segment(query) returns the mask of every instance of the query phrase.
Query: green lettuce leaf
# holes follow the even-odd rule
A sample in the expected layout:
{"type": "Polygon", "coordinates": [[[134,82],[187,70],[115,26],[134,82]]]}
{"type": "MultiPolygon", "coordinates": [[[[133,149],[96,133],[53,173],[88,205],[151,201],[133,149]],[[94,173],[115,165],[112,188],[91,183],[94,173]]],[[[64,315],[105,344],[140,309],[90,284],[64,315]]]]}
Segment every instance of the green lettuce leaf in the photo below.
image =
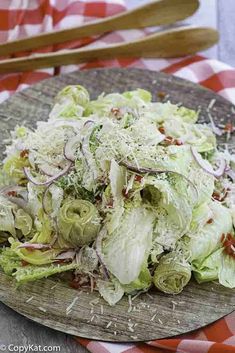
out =
{"type": "Polygon", "coordinates": [[[18,247],[22,245],[22,243],[18,241],[14,241],[14,239],[9,237],[9,241],[11,245],[11,249],[20,259],[25,261],[30,264],[37,265],[44,265],[52,263],[56,258],[56,257],[61,251],[61,249],[57,249],[41,250],[29,250],[25,248],[20,248],[18,247]]]}
{"type": "Polygon", "coordinates": [[[58,241],[61,247],[73,247],[82,246],[90,243],[95,240],[100,228],[100,219],[99,214],[97,208],[93,204],[88,201],[82,200],[69,200],[64,202],[64,203],[60,209],[58,216],[58,228],[60,232],[58,241]]]}
{"type": "Polygon", "coordinates": [[[120,283],[117,279],[113,278],[111,279],[106,281],[99,279],[96,282],[98,290],[100,294],[104,299],[104,300],[108,302],[108,304],[112,306],[116,304],[119,300],[120,301],[124,294],[124,291],[120,283]]]}
{"type": "Polygon", "coordinates": [[[30,281],[35,281],[44,278],[67,271],[70,271],[79,269],[79,265],[75,263],[71,263],[71,264],[62,265],[58,264],[53,264],[46,266],[36,266],[30,265],[22,267],[17,268],[16,272],[13,275],[19,284],[23,284],[30,281]]]}
{"type": "Polygon", "coordinates": [[[134,281],[129,284],[121,286],[124,288],[125,293],[132,293],[139,290],[146,290],[151,286],[152,282],[152,277],[146,263],[143,266],[142,264],[142,268],[138,278],[134,281]]]}
{"type": "Polygon", "coordinates": [[[191,254],[191,260],[196,267],[199,264],[208,256],[213,252],[222,246],[221,240],[222,234],[226,234],[231,232],[233,227],[231,214],[229,210],[220,203],[212,200],[209,206],[212,212],[212,216],[213,222],[204,226],[199,232],[194,235],[192,235],[189,247],[191,254]]]}
{"type": "Polygon", "coordinates": [[[55,119],[59,118],[66,119],[77,119],[82,117],[85,109],[89,101],[89,94],[87,90],[83,86],[77,85],[71,85],[66,87],[61,91],[59,93],[56,98],[56,102],[50,114],[49,115],[50,119],[55,119]]]}
{"type": "Polygon", "coordinates": [[[198,267],[194,266],[193,265],[193,270],[194,276],[198,283],[201,283],[216,280],[218,279],[219,272],[219,268],[222,260],[223,254],[223,248],[220,248],[207,257],[198,267]]]}
{"type": "Polygon", "coordinates": [[[0,265],[5,273],[8,275],[11,275],[21,264],[21,260],[14,251],[10,248],[5,248],[0,250],[0,265]]]}
{"type": "Polygon", "coordinates": [[[0,231],[9,232],[12,236],[16,237],[15,222],[14,215],[13,211],[18,208],[13,204],[7,200],[7,199],[0,195],[0,231]]]}
{"type": "Polygon", "coordinates": [[[226,287],[231,288],[235,288],[235,261],[234,257],[225,253],[224,248],[220,248],[214,252],[203,261],[198,267],[194,267],[193,272],[194,270],[194,276],[198,283],[208,282],[209,281],[218,280],[220,284],[226,287]]]}
{"type": "Polygon", "coordinates": [[[109,271],[119,280],[121,284],[128,284],[136,280],[139,276],[143,264],[149,254],[151,248],[154,214],[143,207],[139,207],[126,210],[117,229],[105,239],[102,250],[104,261],[109,271]]]}
{"type": "Polygon", "coordinates": [[[220,267],[219,268],[219,272],[218,276],[219,278],[219,283],[224,286],[230,288],[235,288],[235,258],[232,256],[225,254],[223,254],[223,255],[220,267]]]}
{"type": "Polygon", "coordinates": [[[182,142],[192,146],[197,147],[198,152],[207,152],[215,149],[216,145],[216,140],[215,136],[212,131],[208,126],[201,124],[193,124],[186,122],[179,118],[174,117],[174,118],[168,120],[164,123],[164,127],[166,135],[178,139],[182,142]]]}
{"type": "Polygon", "coordinates": [[[176,294],[180,293],[190,280],[191,276],[191,267],[189,263],[184,260],[179,254],[175,252],[171,252],[166,255],[162,256],[156,268],[154,275],[154,283],[157,288],[161,291],[168,294],[176,294]]]}
{"type": "Polygon", "coordinates": [[[156,216],[156,221],[154,231],[154,239],[163,246],[169,249],[173,248],[177,240],[183,236],[189,229],[192,218],[192,208],[196,201],[195,196],[195,190],[191,189],[187,181],[183,177],[176,175],[167,176],[161,175],[154,177],[149,177],[145,178],[145,184],[142,193],[143,200],[148,202],[155,208],[156,216]]]}
{"type": "Polygon", "coordinates": [[[22,233],[25,236],[29,235],[32,229],[33,223],[33,221],[29,214],[27,213],[22,209],[18,209],[15,214],[15,228],[19,229],[22,233]]]}

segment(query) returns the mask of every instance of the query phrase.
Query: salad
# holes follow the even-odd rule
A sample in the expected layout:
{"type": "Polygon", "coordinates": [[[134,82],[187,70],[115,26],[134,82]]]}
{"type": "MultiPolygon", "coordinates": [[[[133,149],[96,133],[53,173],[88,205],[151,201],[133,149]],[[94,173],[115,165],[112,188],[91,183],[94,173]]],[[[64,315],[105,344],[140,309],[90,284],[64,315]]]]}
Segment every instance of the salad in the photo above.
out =
{"type": "Polygon", "coordinates": [[[110,305],[114,305],[126,294],[130,295],[146,291],[153,287],[167,294],[179,294],[193,277],[199,282],[217,281],[224,287],[235,288],[235,198],[234,175],[235,157],[226,144],[218,146],[214,132],[219,130],[215,125],[198,123],[198,112],[170,103],[154,103],[149,92],[142,89],[121,93],[102,94],[95,100],[90,99],[88,91],[82,85],[67,86],[59,93],[47,121],[38,121],[36,129],[30,129],[24,126],[17,126],[6,143],[5,157],[0,169],[0,265],[6,274],[14,277],[17,283],[21,284],[64,272],[69,272],[73,288],[88,287],[98,292],[110,305]]]}

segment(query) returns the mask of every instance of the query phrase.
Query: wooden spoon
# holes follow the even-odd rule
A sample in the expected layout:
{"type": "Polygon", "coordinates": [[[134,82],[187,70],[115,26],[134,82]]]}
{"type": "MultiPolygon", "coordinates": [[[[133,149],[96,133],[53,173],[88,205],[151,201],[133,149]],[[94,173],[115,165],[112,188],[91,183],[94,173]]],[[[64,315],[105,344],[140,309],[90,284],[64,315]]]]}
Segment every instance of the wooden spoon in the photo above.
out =
{"type": "Polygon", "coordinates": [[[153,26],[168,25],[184,19],[192,15],[199,8],[199,0],[156,0],[132,10],[124,12],[120,14],[100,20],[94,21],[81,26],[46,33],[5,43],[0,45],[0,55],[6,55],[20,51],[30,50],[71,40],[75,40],[83,37],[101,34],[107,32],[118,30],[128,29],[149,27],[153,26]]]}
{"type": "Polygon", "coordinates": [[[87,62],[98,60],[104,60],[116,58],[127,57],[163,58],[178,57],[193,54],[199,51],[205,50],[215,44],[219,40],[219,35],[217,31],[211,28],[191,27],[183,27],[156,33],[132,42],[115,44],[99,48],[92,48],[61,51],[52,53],[40,54],[22,58],[4,60],[0,62],[0,73],[5,73],[21,71],[27,71],[42,68],[87,62]]]}

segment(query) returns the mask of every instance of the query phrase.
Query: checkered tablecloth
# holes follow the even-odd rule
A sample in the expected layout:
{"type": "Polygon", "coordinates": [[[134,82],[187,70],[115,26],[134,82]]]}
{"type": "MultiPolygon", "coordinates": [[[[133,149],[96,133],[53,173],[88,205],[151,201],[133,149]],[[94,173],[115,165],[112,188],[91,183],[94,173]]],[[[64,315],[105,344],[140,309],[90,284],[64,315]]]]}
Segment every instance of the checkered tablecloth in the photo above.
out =
{"type": "MultiPolygon", "coordinates": [[[[0,101],[3,101],[16,91],[21,90],[39,81],[57,74],[69,72],[79,69],[83,70],[96,67],[134,67],[166,72],[192,81],[211,89],[235,104],[235,70],[229,66],[216,60],[208,59],[198,55],[182,59],[161,60],[145,59],[119,59],[108,61],[101,61],[93,63],[46,69],[23,73],[4,75],[0,76],[0,101]]],[[[96,18],[102,18],[125,10],[125,3],[121,0],[10,0],[0,0],[0,43],[18,38],[56,29],[60,29],[81,24],[96,18]]],[[[189,334],[172,339],[158,340],[141,344],[114,344],[99,342],[78,338],[75,339],[93,353],[155,353],[164,352],[193,353],[235,353],[235,312],[213,324],[189,334]]],[[[45,48],[36,52],[49,52],[64,48],[77,48],[83,46],[94,46],[117,42],[122,42],[146,35],[147,31],[134,30],[130,31],[122,31],[91,38],[86,38],[61,45],[45,48]]]]}

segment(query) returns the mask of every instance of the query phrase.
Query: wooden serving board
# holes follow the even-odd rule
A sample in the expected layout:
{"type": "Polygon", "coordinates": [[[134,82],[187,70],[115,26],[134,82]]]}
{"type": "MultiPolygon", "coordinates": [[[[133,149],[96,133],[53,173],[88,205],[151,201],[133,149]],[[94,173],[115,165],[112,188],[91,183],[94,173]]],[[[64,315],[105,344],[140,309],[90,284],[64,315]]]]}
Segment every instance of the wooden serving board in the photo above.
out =
{"type": "MultiPolygon", "coordinates": [[[[14,280],[0,271],[0,300],[19,313],[37,322],[54,329],[85,338],[117,342],[146,341],[173,336],[191,331],[204,326],[232,312],[235,308],[235,291],[225,288],[215,283],[211,283],[199,285],[193,280],[180,295],[174,296],[164,294],[154,290],[147,294],[143,294],[134,300],[130,306],[127,297],[123,298],[116,306],[111,307],[104,302],[97,293],[80,292],[68,287],[66,283],[53,278],[42,280],[16,288],[14,280]],[[66,309],[74,300],[76,301],[71,312],[66,315],[66,309]]],[[[210,91],[184,80],[160,73],[136,69],[98,69],[72,73],[52,78],[19,93],[0,105],[0,143],[8,137],[8,133],[16,124],[20,124],[24,121],[30,126],[35,125],[37,120],[46,120],[53,104],[53,100],[58,91],[68,84],[80,84],[86,87],[94,98],[103,92],[118,92],[139,88],[144,88],[151,91],[155,100],[159,100],[157,93],[161,91],[169,95],[171,101],[175,103],[181,103],[187,107],[195,109],[201,108],[201,120],[208,120],[207,108],[212,99],[217,99],[211,112],[217,122],[219,121],[225,123],[232,119],[232,105],[224,99],[210,91]]],[[[3,150],[3,143],[0,147],[0,154],[3,150]]]]}

